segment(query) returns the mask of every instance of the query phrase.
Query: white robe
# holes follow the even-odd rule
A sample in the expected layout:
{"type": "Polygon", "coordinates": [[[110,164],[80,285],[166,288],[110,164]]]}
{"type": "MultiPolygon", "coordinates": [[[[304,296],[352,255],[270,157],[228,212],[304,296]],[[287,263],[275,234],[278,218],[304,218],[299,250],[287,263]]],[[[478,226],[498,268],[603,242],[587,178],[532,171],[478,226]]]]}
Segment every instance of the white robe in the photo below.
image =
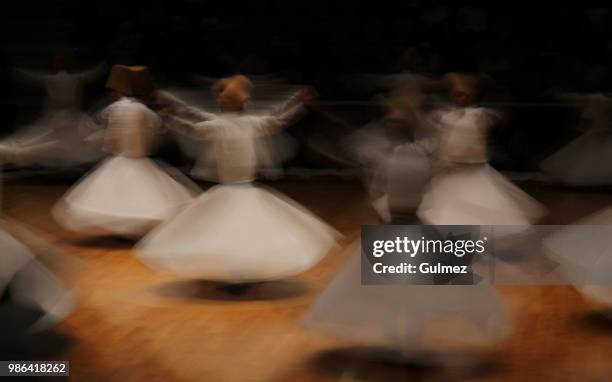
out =
{"type": "Polygon", "coordinates": [[[432,155],[435,150],[435,143],[431,140],[424,139],[419,141],[405,143],[396,145],[377,161],[369,189],[370,194],[373,198],[372,205],[384,223],[391,223],[396,216],[401,220],[402,216],[410,215],[415,213],[430,182],[433,166],[432,155]]]}
{"type": "Polygon", "coordinates": [[[175,217],[162,224],[147,235],[137,247],[140,259],[146,264],[154,268],[202,279],[237,283],[263,281],[288,277],[311,268],[335,245],[338,235],[334,230],[297,203],[278,193],[252,184],[256,171],[255,139],[266,134],[272,134],[282,128],[286,120],[284,116],[257,116],[241,114],[225,114],[213,119],[193,125],[180,119],[174,119],[179,124],[174,127],[182,130],[196,138],[209,140],[214,148],[218,176],[222,184],[212,188],[200,196],[175,217]]]}
{"type": "Polygon", "coordinates": [[[514,185],[488,164],[486,145],[487,130],[491,127],[494,115],[490,110],[477,107],[451,108],[440,113],[439,128],[438,170],[434,176],[419,208],[419,217],[428,224],[439,225],[501,225],[516,226],[518,230],[522,230],[544,214],[544,208],[536,201],[514,185]]]}
{"type": "Polygon", "coordinates": [[[75,73],[70,73],[63,71],[53,74],[38,74],[27,71],[17,70],[17,75],[27,81],[44,89],[46,97],[42,116],[32,125],[21,129],[12,135],[0,141],[0,157],[4,162],[20,166],[31,166],[35,165],[52,168],[67,168],[95,162],[104,156],[100,148],[95,142],[90,142],[86,138],[98,130],[96,123],[85,113],[80,110],[81,95],[82,89],[86,84],[96,79],[101,72],[101,67],[90,71],[75,73]]]}
{"type": "MultiPolygon", "coordinates": [[[[257,137],[254,141],[255,153],[257,160],[257,174],[269,179],[279,179],[283,174],[282,164],[292,158],[295,154],[297,143],[291,136],[278,130],[275,134],[269,134],[257,137]]],[[[195,140],[180,133],[177,137],[178,144],[185,155],[190,158],[195,158],[195,164],[189,173],[195,178],[213,182],[219,182],[216,166],[215,154],[210,142],[203,140],[195,140]]],[[[171,93],[162,90],[158,94],[158,101],[163,104],[172,106],[178,115],[196,122],[216,119],[222,115],[208,112],[200,108],[189,105],[171,93]]],[[[296,118],[302,111],[301,105],[297,102],[295,97],[291,96],[287,101],[275,104],[264,110],[260,110],[252,115],[273,115],[284,116],[287,123],[296,118]]]]}
{"type": "Polygon", "coordinates": [[[414,113],[411,119],[403,118],[394,122],[401,125],[395,128],[398,134],[412,133],[415,139],[411,140],[406,137],[391,137],[385,124],[390,122],[384,119],[368,125],[352,134],[345,140],[344,145],[357,166],[361,168],[363,180],[369,193],[372,205],[383,222],[387,223],[391,222],[394,215],[401,219],[401,215],[414,214],[419,204],[431,177],[437,146],[436,140],[425,135],[429,132],[426,117],[420,113],[414,113]]]}
{"type": "Polygon", "coordinates": [[[146,156],[153,150],[157,136],[161,131],[161,119],[143,104],[133,99],[123,98],[108,107],[102,114],[107,121],[107,128],[104,134],[104,148],[115,155],[102,163],[68,192],[57,204],[53,212],[59,223],[72,230],[79,231],[105,232],[127,236],[140,236],[164,220],[172,216],[191,199],[200,189],[176,171],[163,169],[146,156]]]}
{"type": "Polygon", "coordinates": [[[357,241],[350,248],[354,253],[346,266],[321,294],[309,311],[305,319],[306,326],[355,341],[363,345],[388,347],[401,351],[404,356],[426,362],[433,362],[432,357],[468,350],[480,350],[502,339],[510,331],[503,304],[495,289],[488,285],[361,285],[361,244],[357,241]]]}

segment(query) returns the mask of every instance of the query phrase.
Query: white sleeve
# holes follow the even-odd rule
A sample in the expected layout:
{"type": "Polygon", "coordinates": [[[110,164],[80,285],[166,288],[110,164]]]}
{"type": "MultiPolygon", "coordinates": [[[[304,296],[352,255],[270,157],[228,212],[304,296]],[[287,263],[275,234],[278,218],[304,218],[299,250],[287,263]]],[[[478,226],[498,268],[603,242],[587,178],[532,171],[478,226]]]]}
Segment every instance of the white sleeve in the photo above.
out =
{"type": "Polygon", "coordinates": [[[181,117],[192,118],[200,120],[209,120],[217,118],[216,114],[208,112],[202,109],[190,105],[178,97],[166,91],[157,91],[157,100],[161,105],[166,106],[170,106],[176,109],[176,113],[181,117]]]}
{"type": "Polygon", "coordinates": [[[255,132],[256,136],[260,136],[271,135],[277,133],[303,114],[305,109],[302,103],[298,98],[298,94],[297,93],[292,96],[282,105],[270,114],[266,116],[252,118],[256,118],[255,123],[255,132]]]}
{"type": "Polygon", "coordinates": [[[276,134],[282,130],[286,126],[280,118],[272,116],[265,116],[263,117],[253,117],[253,123],[255,132],[255,136],[259,137],[263,136],[276,134]]]}
{"type": "Polygon", "coordinates": [[[171,130],[176,131],[184,135],[197,139],[211,139],[219,126],[218,119],[196,123],[191,122],[179,117],[168,116],[166,126],[171,130]]]}
{"type": "Polygon", "coordinates": [[[301,115],[305,110],[303,104],[299,98],[299,91],[290,97],[284,102],[270,113],[270,117],[276,118],[278,122],[284,125],[290,123],[301,115]]]}

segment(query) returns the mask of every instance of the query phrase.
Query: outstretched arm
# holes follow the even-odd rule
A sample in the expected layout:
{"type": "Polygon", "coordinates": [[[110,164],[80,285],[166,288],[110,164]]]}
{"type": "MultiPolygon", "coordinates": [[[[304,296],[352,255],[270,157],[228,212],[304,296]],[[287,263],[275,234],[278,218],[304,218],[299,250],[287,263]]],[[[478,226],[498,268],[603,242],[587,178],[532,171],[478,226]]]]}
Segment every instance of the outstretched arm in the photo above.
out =
{"type": "Polygon", "coordinates": [[[276,107],[270,112],[270,116],[279,120],[279,122],[286,124],[299,117],[304,111],[304,103],[314,98],[316,93],[309,88],[303,88],[296,92],[280,105],[276,107]]]}
{"type": "Polygon", "coordinates": [[[166,126],[170,129],[178,132],[184,135],[197,139],[210,139],[216,129],[216,121],[214,120],[195,123],[189,121],[179,117],[173,116],[168,116],[166,119],[166,126]]]}
{"type": "Polygon", "coordinates": [[[183,117],[192,118],[199,120],[211,120],[217,118],[216,114],[208,112],[199,108],[192,106],[169,92],[161,90],[157,92],[157,102],[165,108],[171,109],[175,113],[183,117]]]}
{"type": "Polygon", "coordinates": [[[286,100],[285,102],[271,111],[268,118],[274,119],[278,124],[285,126],[302,116],[306,111],[305,105],[309,104],[319,96],[314,89],[310,87],[303,87],[286,100]]]}
{"type": "Polygon", "coordinates": [[[258,118],[256,125],[255,124],[256,135],[261,136],[275,134],[293,122],[305,112],[305,108],[304,105],[312,101],[317,95],[313,89],[305,87],[289,98],[284,104],[279,107],[268,116],[258,118]]]}

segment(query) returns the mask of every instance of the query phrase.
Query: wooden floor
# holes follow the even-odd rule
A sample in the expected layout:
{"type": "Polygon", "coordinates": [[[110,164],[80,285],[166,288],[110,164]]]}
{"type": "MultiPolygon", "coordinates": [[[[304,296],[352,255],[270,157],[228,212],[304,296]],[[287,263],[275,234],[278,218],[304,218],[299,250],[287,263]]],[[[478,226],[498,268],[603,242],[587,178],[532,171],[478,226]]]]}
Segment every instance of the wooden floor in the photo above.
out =
{"type": "MultiPolygon", "coordinates": [[[[63,230],[54,223],[49,212],[52,205],[67,190],[68,182],[14,180],[5,182],[4,209],[8,215],[32,226],[76,259],[78,271],[71,280],[79,294],[79,309],[57,328],[67,341],[53,352],[53,358],[70,360],[71,379],[78,381],[421,381],[469,380],[474,381],[608,381],[612,379],[612,323],[598,315],[597,309],[568,286],[516,286],[499,288],[512,308],[515,326],[513,335],[494,349],[484,364],[454,368],[421,368],[363,357],[367,350],[355,344],[308,330],[300,325],[303,315],[351,254],[347,250],[334,252],[315,268],[293,279],[260,285],[241,297],[219,291],[212,283],[181,279],[172,275],[154,273],[138,262],[130,251],[131,243],[110,238],[86,238],[63,230]]],[[[272,185],[312,210],[346,235],[345,245],[358,236],[361,225],[377,222],[358,183],[333,180],[283,181],[272,185]]],[[[527,183],[524,187],[551,209],[545,223],[556,224],[566,223],[612,203],[612,193],[592,191],[582,193],[527,183]]]]}

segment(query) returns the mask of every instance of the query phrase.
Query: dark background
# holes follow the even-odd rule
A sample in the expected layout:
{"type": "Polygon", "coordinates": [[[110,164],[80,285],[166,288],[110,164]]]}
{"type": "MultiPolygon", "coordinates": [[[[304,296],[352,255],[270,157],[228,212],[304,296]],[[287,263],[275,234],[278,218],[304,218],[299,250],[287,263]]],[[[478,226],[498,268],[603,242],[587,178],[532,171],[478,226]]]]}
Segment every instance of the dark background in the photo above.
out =
{"type": "MultiPolygon", "coordinates": [[[[312,85],[320,92],[322,101],[341,106],[343,102],[369,100],[373,93],[354,88],[354,79],[363,73],[389,73],[410,69],[438,76],[450,71],[475,71],[488,73],[495,80],[490,99],[509,102],[514,105],[506,108],[507,120],[492,133],[494,144],[499,149],[494,162],[498,167],[520,170],[533,170],[539,160],[572,138],[577,120],[576,111],[557,102],[550,89],[584,92],[610,92],[610,64],[612,60],[611,11],[604,7],[585,4],[548,6],[540,5],[502,5],[496,2],[370,1],[258,1],[244,2],[191,0],[165,1],[26,1],[3,3],[1,22],[0,77],[1,129],[10,132],[39,107],[40,94],[11,80],[9,68],[16,66],[50,70],[53,56],[59,52],[70,55],[73,69],[88,67],[98,62],[149,65],[160,84],[191,86],[191,73],[218,76],[240,72],[256,74],[271,73],[295,83],[312,85]],[[420,59],[407,68],[400,59],[407,47],[417,47],[420,59]]],[[[101,82],[89,88],[85,103],[92,103],[104,93],[101,82]]],[[[303,123],[309,124],[308,131],[316,130],[321,118],[313,117],[303,123]]]]}

